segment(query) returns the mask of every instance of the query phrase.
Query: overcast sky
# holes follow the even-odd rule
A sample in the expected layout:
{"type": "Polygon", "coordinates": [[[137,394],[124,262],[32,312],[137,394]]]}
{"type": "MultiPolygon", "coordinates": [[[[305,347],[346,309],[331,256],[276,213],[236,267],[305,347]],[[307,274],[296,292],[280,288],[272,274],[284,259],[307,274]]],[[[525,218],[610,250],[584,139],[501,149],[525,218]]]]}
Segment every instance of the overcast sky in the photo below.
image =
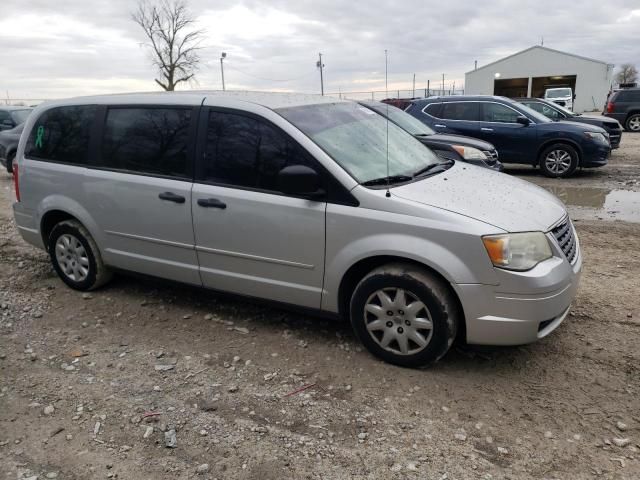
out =
{"type": "MultiPolygon", "coordinates": [[[[323,52],[325,66],[325,92],[384,90],[384,49],[389,51],[389,89],[410,88],[414,72],[418,88],[425,88],[427,79],[440,83],[442,73],[446,74],[447,89],[453,80],[459,87],[464,80],[464,72],[472,69],[475,59],[480,66],[538,43],[543,36],[545,46],[617,64],[632,62],[640,67],[640,0],[589,0],[562,2],[555,0],[486,0],[482,1],[374,0],[363,2],[356,0],[190,0],[190,9],[208,33],[202,52],[203,61],[195,81],[186,88],[221,88],[219,58],[222,51],[226,51],[225,72],[227,88],[319,92],[319,75],[315,64],[318,52],[323,52]]],[[[130,20],[135,0],[0,0],[0,97],[41,99],[110,92],[157,90],[148,51],[141,44],[145,40],[138,26],[130,20]]]]}

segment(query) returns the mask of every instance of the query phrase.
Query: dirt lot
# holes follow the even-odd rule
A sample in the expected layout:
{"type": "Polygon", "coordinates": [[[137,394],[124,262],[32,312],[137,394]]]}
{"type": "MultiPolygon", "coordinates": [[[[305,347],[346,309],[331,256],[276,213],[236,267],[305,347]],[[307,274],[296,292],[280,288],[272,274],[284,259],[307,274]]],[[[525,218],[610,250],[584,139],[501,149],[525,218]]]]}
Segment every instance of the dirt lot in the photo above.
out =
{"type": "MultiPolygon", "coordinates": [[[[348,326],[158,281],[121,276],[108,286],[87,296],[68,289],[56,278],[45,254],[21,242],[10,215],[10,178],[3,175],[0,184],[0,434],[0,478],[240,479],[517,479],[640,479],[640,224],[592,220],[576,222],[585,256],[584,278],[570,318],[553,334],[536,344],[514,348],[455,347],[437,366],[427,370],[402,369],[381,363],[359,347],[348,326]],[[165,441],[175,430],[176,448],[166,448],[165,441]],[[286,396],[307,385],[306,390],[286,396]]],[[[565,184],[640,191],[640,135],[625,135],[608,168],[580,173],[565,184]]],[[[545,187],[563,182],[544,179],[529,169],[511,169],[545,187]]]]}

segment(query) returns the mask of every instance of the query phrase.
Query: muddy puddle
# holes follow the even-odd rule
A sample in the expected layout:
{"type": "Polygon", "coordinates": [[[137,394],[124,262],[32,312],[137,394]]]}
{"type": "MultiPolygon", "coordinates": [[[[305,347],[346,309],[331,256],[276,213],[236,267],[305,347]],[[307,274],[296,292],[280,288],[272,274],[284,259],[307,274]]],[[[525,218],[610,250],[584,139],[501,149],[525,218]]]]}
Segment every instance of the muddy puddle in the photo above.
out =
{"type": "Polygon", "coordinates": [[[617,220],[640,223],[640,192],[624,190],[614,190],[603,188],[552,186],[543,187],[555,195],[565,203],[573,219],[590,219],[617,220]]]}

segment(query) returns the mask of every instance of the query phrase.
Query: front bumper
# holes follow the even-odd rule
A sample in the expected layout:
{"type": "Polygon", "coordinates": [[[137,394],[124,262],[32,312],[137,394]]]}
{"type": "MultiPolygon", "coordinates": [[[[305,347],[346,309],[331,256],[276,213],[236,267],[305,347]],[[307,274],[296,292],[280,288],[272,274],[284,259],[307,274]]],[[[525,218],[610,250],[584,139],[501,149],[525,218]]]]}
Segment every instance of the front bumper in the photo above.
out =
{"type": "Polygon", "coordinates": [[[569,313],[570,304],[576,295],[581,274],[582,264],[582,256],[579,245],[573,264],[570,264],[551,236],[548,236],[554,248],[554,257],[544,262],[527,272],[511,272],[499,269],[500,285],[460,284],[454,285],[463,307],[466,321],[466,341],[471,344],[498,345],[517,345],[531,343],[548,335],[560,325],[569,313]]]}
{"type": "Polygon", "coordinates": [[[583,153],[580,166],[586,168],[600,167],[606,165],[611,154],[611,147],[609,145],[597,144],[595,142],[591,142],[583,147],[583,153]]]}

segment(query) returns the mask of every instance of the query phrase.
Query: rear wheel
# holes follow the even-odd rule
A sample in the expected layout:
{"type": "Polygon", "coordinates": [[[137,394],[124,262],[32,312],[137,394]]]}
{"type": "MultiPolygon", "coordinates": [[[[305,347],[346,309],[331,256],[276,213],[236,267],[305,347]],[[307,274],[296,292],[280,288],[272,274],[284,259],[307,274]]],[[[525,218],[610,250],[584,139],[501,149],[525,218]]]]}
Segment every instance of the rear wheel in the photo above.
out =
{"type": "Polygon", "coordinates": [[[456,336],[459,319],[457,303],[451,292],[443,282],[432,274],[415,266],[406,264],[391,264],[374,270],[361,280],[353,294],[350,306],[351,323],[358,338],[371,353],[392,364],[409,367],[420,367],[437,361],[448,351],[456,336]]]}
{"type": "Polygon", "coordinates": [[[627,131],[634,132],[640,132],[640,114],[636,113],[637,114],[633,114],[628,117],[625,123],[625,127],[627,131]]]}
{"type": "Polygon", "coordinates": [[[75,220],[66,220],[55,225],[48,239],[48,249],[53,266],[57,273],[64,282],[73,289],[85,291],[97,288],[109,281],[112,275],[111,271],[103,264],[98,247],[90,234],[82,224],[75,220]]]}
{"type": "Polygon", "coordinates": [[[540,155],[539,160],[539,164],[542,171],[546,176],[553,178],[566,178],[573,174],[577,167],[579,158],[576,150],[572,147],[566,144],[553,144],[543,150],[540,155]]]}

